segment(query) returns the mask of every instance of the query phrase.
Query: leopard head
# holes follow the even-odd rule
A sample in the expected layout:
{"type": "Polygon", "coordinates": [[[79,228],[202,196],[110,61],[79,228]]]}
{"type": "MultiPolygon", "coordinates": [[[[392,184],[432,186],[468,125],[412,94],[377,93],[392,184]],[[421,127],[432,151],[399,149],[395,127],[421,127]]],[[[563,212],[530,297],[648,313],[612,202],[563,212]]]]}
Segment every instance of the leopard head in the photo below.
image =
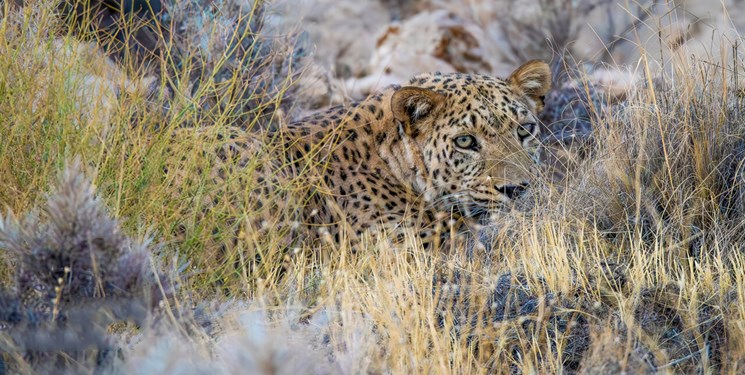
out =
{"type": "Polygon", "coordinates": [[[543,108],[543,96],[550,90],[551,72],[548,65],[541,61],[530,61],[517,69],[505,80],[482,75],[470,74],[424,74],[413,78],[407,86],[398,88],[391,97],[391,110],[402,137],[416,150],[419,160],[415,167],[423,170],[418,171],[424,178],[418,189],[437,209],[456,210],[465,216],[474,217],[500,209],[520,195],[535,176],[539,159],[541,130],[536,113],[543,108]]]}

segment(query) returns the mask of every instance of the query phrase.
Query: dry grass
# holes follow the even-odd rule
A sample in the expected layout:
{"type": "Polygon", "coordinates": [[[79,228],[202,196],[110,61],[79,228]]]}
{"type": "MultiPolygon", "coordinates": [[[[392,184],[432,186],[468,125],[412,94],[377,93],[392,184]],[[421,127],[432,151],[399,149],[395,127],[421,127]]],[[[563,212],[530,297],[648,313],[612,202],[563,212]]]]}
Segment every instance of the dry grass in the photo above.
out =
{"type": "MultiPolygon", "coordinates": [[[[705,61],[676,65],[672,75],[660,80],[641,62],[643,81],[625,103],[599,110],[588,155],[562,182],[538,183],[516,210],[482,231],[483,246],[463,245],[437,252],[423,251],[414,232],[407,243],[397,247],[371,239],[363,251],[352,254],[349,248],[300,248],[290,257],[274,234],[261,234],[248,225],[258,213],[250,209],[250,168],[278,152],[269,145],[242,169],[234,159],[224,184],[216,184],[208,174],[231,135],[281,124],[281,115],[292,110],[295,44],[263,45],[255,34],[238,59],[228,57],[230,49],[199,50],[194,39],[177,40],[181,65],[160,65],[156,88],[138,89],[142,72],[132,66],[101,72],[105,57],[89,51],[68,35],[59,36],[51,5],[42,1],[35,6],[12,11],[6,2],[0,26],[0,114],[0,205],[19,216],[40,206],[66,162],[79,156],[109,214],[125,234],[139,237],[148,229],[163,242],[156,255],[169,259],[178,254],[190,264],[179,276],[180,291],[150,310],[148,321],[136,329],[125,324],[110,327],[119,355],[102,362],[88,357],[73,370],[118,373],[542,373],[739,373],[745,365],[745,270],[743,222],[745,130],[741,58],[724,49],[716,65],[705,61]],[[80,87],[108,89],[109,100],[90,109],[80,87]],[[228,74],[235,65],[245,67],[248,75],[228,74]],[[253,86],[262,73],[271,78],[253,86]],[[65,52],[63,60],[49,57],[65,52]],[[206,209],[215,196],[222,198],[206,209]]],[[[0,321],[4,367],[29,374],[44,355],[17,355],[18,321],[0,321]]],[[[20,264],[18,253],[6,252],[3,280],[10,284],[20,264]]],[[[216,21],[198,38],[219,38],[226,30],[216,21]]],[[[2,248],[9,251],[7,215],[3,215],[2,248]]],[[[245,12],[247,19],[261,16],[256,9],[245,12]]]]}

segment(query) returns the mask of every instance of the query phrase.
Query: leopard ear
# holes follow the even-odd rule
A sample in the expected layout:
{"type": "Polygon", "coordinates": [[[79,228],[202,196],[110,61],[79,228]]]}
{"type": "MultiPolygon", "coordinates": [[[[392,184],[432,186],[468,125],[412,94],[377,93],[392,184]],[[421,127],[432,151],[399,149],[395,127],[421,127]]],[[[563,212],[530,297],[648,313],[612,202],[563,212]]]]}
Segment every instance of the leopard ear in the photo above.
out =
{"type": "Polygon", "coordinates": [[[432,90],[418,87],[408,86],[400,88],[394,92],[391,98],[391,105],[393,116],[396,120],[400,121],[407,128],[428,117],[440,108],[440,106],[445,100],[445,96],[432,90]]]}
{"type": "Polygon", "coordinates": [[[543,103],[543,97],[547,94],[551,87],[552,74],[548,64],[539,60],[531,60],[521,66],[512,73],[508,80],[513,89],[524,94],[527,98],[531,100],[536,111],[541,110],[543,103]]]}

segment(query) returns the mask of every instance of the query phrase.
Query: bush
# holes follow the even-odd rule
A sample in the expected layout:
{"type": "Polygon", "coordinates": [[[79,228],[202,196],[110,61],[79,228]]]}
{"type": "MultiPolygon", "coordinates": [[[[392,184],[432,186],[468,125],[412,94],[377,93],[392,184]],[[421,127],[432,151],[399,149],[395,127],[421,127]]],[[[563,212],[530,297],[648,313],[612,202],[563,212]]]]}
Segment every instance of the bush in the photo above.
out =
{"type": "Polygon", "coordinates": [[[42,372],[61,372],[77,368],[91,368],[105,362],[115,348],[108,330],[117,322],[133,322],[139,325],[146,324],[149,311],[158,306],[160,301],[173,295],[175,286],[161,275],[153,272],[156,267],[151,262],[151,257],[158,248],[152,245],[150,239],[133,240],[123,234],[118,222],[109,216],[101,201],[95,195],[91,183],[83,176],[80,163],[76,161],[61,173],[55,193],[50,196],[39,218],[33,213],[19,221],[12,212],[0,219],[0,248],[4,249],[14,269],[15,287],[2,293],[4,330],[2,351],[16,362],[11,367],[15,371],[29,367],[42,372]]]}

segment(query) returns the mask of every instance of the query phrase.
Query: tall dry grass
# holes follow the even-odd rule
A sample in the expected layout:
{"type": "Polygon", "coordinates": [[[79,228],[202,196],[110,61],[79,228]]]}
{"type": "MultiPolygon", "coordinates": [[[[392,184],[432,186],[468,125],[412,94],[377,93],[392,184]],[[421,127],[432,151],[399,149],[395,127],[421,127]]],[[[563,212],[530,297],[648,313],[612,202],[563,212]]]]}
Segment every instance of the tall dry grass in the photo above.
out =
{"type": "MultiPolygon", "coordinates": [[[[107,65],[105,57],[62,32],[50,3],[40,2],[34,7],[12,9],[6,3],[0,26],[0,141],[0,204],[15,215],[3,214],[0,238],[4,262],[0,333],[5,372],[59,371],[117,373],[585,373],[739,373],[745,365],[743,234],[743,154],[745,147],[742,83],[742,53],[737,44],[705,59],[678,61],[668,77],[653,76],[648,61],[639,62],[641,80],[625,102],[590,109],[594,132],[583,146],[586,154],[558,181],[537,181],[522,202],[477,233],[481,244],[464,243],[439,251],[424,251],[414,232],[397,246],[372,238],[360,252],[342,247],[285,249],[277,234],[248,226],[258,214],[251,205],[251,169],[279,152],[270,145],[250,160],[219,157],[235,136],[262,136],[262,129],[281,125],[294,102],[292,82],[299,57],[294,43],[262,44],[259,33],[240,33],[248,47],[235,57],[230,46],[232,23],[214,22],[172,40],[164,51],[180,58],[165,59],[154,79],[144,80],[139,66],[107,65]],[[165,279],[180,287],[139,319],[100,320],[109,331],[84,346],[23,347],[21,338],[31,323],[76,332],[76,325],[57,318],[79,311],[105,312],[84,302],[102,295],[83,296],[51,287],[59,310],[30,322],[14,282],[29,248],[42,254],[63,254],[63,263],[99,257],[102,247],[90,246],[76,253],[64,243],[33,247],[35,240],[11,241],[21,224],[11,219],[42,206],[50,186],[64,184],[54,176],[76,155],[93,182],[102,207],[96,222],[112,223],[123,232],[102,233],[89,224],[70,229],[74,236],[95,232],[101,238],[152,233],[163,243],[152,256],[170,259],[177,255],[189,265],[165,279]],[[225,164],[225,183],[215,183],[210,174],[215,163],[225,164]],[[97,352],[116,352],[101,359],[97,352]],[[91,86],[105,94],[90,94],[91,86]]],[[[28,222],[25,238],[46,240],[44,226],[28,222]]],[[[192,6],[179,24],[205,15],[192,6]]],[[[134,283],[125,291],[135,294],[153,287],[134,283]]],[[[262,13],[251,7],[243,16],[254,22],[262,13]]],[[[58,197],[75,209],[78,194],[58,197]]],[[[70,222],[81,211],[69,210],[70,222]]],[[[95,272],[92,281],[108,279],[95,272]]]]}

